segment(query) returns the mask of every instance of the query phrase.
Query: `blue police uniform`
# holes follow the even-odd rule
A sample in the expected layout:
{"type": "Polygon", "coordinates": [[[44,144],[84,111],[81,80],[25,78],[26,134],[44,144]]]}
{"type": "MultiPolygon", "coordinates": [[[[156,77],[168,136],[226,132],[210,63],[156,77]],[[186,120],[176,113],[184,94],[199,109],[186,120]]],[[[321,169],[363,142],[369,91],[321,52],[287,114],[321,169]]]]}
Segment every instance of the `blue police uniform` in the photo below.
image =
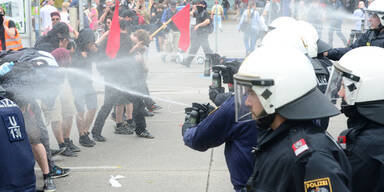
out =
{"type": "Polygon", "coordinates": [[[225,157],[230,174],[232,183],[236,191],[240,191],[245,187],[246,183],[252,172],[254,165],[254,156],[251,149],[257,145],[257,140],[258,130],[255,121],[241,122],[235,122],[235,111],[234,96],[232,96],[220,106],[220,108],[211,114],[195,127],[186,130],[184,134],[184,141],[186,145],[193,149],[200,151],[206,151],[207,149],[219,146],[225,142],[225,157]]]}
{"type": "Polygon", "coordinates": [[[0,114],[1,118],[0,129],[0,170],[0,192],[35,192],[35,181],[34,166],[35,162],[29,141],[26,133],[24,121],[21,111],[14,102],[8,99],[2,99],[0,102],[0,114]]]}

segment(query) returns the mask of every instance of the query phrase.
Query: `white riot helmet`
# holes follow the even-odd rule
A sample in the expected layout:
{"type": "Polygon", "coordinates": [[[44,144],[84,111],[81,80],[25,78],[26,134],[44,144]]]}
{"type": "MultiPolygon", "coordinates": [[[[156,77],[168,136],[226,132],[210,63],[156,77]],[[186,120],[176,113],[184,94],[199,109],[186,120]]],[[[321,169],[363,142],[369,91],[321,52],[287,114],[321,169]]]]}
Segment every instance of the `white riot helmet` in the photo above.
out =
{"type": "Polygon", "coordinates": [[[295,24],[296,20],[294,18],[285,16],[281,16],[283,17],[279,17],[274,20],[270,23],[268,27],[269,27],[269,30],[278,29],[276,28],[284,27],[282,28],[286,27],[290,27],[295,24]]]}
{"type": "Polygon", "coordinates": [[[296,24],[297,27],[293,28],[298,31],[298,32],[302,38],[304,45],[304,46],[307,50],[309,56],[313,58],[318,56],[317,55],[318,51],[317,42],[319,39],[318,33],[316,29],[315,29],[313,25],[305,21],[297,21],[296,24]]]}
{"type": "Polygon", "coordinates": [[[294,31],[286,29],[279,28],[271,31],[266,34],[263,39],[261,44],[262,46],[275,47],[284,47],[288,49],[293,48],[297,49],[298,50],[304,54],[307,54],[308,52],[306,48],[304,46],[303,40],[298,33],[295,33],[294,31]]]}
{"type": "Polygon", "coordinates": [[[374,0],[368,7],[366,10],[367,13],[370,14],[377,14],[377,15],[380,19],[382,25],[384,25],[384,0],[374,0]]]}
{"type": "Polygon", "coordinates": [[[245,104],[249,98],[248,96],[256,95],[260,103],[263,108],[259,114],[253,111],[253,118],[260,119],[277,113],[286,119],[297,120],[304,120],[322,118],[337,115],[339,112],[316,87],[317,86],[315,73],[309,60],[303,53],[294,49],[289,49],[277,47],[261,47],[256,49],[246,58],[240,67],[237,74],[234,75],[235,89],[236,121],[248,120],[251,118],[250,111],[245,104]]]}
{"type": "Polygon", "coordinates": [[[335,99],[338,94],[344,95],[343,101],[348,105],[355,105],[359,113],[367,118],[382,124],[384,124],[384,89],[380,87],[380,83],[384,82],[384,67],[383,63],[384,59],[384,49],[379,47],[367,46],[354,49],[348,52],[340,59],[338,63],[333,66],[332,72],[327,90],[326,95],[332,99],[335,99]]]}

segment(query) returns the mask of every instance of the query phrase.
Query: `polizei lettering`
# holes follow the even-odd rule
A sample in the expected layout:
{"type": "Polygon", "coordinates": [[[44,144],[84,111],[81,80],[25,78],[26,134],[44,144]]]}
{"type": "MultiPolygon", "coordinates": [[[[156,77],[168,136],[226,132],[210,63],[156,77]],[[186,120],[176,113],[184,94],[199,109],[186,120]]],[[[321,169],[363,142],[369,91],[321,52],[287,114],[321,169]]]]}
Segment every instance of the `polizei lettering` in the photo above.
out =
{"type": "Polygon", "coordinates": [[[305,181],[304,184],[305,188],[305,192],[332,192],[332,188],[329,177],[325,178],[322,178],[313,180],[305,181]]]}

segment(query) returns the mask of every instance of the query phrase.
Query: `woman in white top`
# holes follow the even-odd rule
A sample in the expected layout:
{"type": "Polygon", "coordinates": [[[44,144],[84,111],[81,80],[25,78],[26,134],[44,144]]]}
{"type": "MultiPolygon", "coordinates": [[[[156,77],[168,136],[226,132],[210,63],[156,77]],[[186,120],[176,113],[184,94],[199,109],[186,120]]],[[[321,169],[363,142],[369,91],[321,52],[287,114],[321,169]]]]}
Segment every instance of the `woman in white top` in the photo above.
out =
{"type": "Polygon", "coordinates": [[[69,20],[70,16],[69,18],[68,8],[70,4],[69,2],[63,2],[62,4],[62,8],[60,13],[61,21],[62,22],[64,22],[68,24],[71,21],[69,20]]]}

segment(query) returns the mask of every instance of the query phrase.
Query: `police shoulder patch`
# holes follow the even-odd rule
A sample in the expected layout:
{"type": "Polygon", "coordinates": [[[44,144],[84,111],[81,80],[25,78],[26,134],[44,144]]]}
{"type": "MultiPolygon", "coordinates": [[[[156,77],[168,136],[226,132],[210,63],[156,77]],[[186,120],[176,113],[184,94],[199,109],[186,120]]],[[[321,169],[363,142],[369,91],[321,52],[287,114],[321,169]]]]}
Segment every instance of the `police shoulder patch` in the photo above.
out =
{"type": "Polygon", "coordinates": [[[304,186],[305,192],[332,192],[332,187],[331,185],[330,178],[328,177],[324,178],[323,178],[312,180],[306,181],[304,182],[304,186]]]}
{"type": "Polygon", "coordinates": [[[309,148],[305,140],[303,138],[295,142],[292,146],[292,148],[296,156],[298,156],[304,152],[308,150],[309,150],[309,148]]]}

